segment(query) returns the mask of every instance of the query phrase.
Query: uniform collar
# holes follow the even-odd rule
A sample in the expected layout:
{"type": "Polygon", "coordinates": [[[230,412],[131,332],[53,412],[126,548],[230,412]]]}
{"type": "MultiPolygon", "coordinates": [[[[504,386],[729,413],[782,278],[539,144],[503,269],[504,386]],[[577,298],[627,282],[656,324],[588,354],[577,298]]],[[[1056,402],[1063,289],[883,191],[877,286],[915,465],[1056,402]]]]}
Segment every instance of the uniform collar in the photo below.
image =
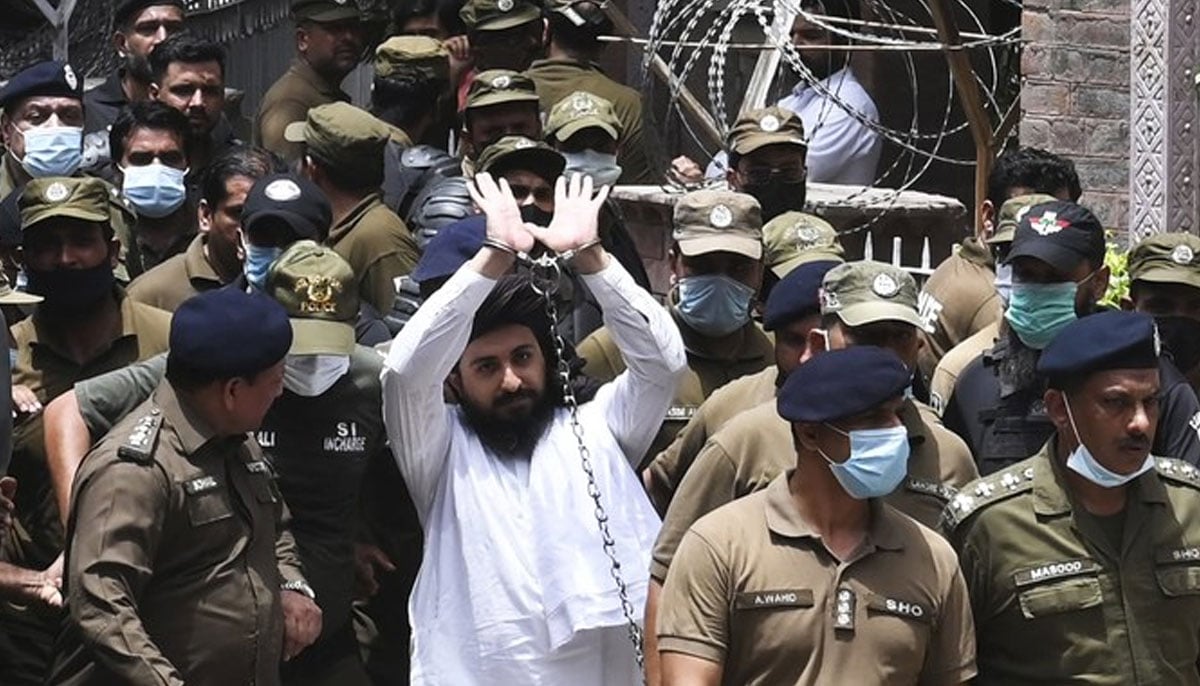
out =
{"type": "MultiPolygon", "coordinates": [[[[804,538],[819,539],[820,537],[802,517],[796,507],[790,488],[790,479],[796,469],[790,469],[773,480],[766,489],[766,523],[769,530],[782,537],[800,539],[804,538]]],[[[896,513],[877,499],[869,499],[870,523],[863,549],[867,553],[876,549],[889,550],[903,550],[903,541],[896,520],[896,513]]]]}
{"type": "Polygon", "coordinates": [[[179,396],[169,381],[164,379],[155,390],[153,395],[155,404],[162,412],[164,419],[178,438],[180,447],[184,454],[191,456],[210,446],[241,443],[247,439],[246,435],[224,436],[216,433],[209,423],[204,419],[179,396]]]}
{"type": "MultiPolygon", "coordinates": [[[[39,316],[39,310],[35,310],[30,319],[31,325],[31,336],[29,340],[31,346],[44,346],[65,358],[69,357],[62,353],[63,346],[49,327],[45,326],[43,317],[39,316]]],[[[118,301],[122,329],[120,334],[113,342],[129,337],[136,338],[137,334],[135,323],[136,317],[134,301],[126,296],[125,290],[118,286],[114,286],[113,295],[118,301]]]]}
{"type": "MultiPolygon", "coordinates": [[[[1058,459],[1056,446],[1057,434],[1056,432],[1033,459],[1033,505],[1036,514],[1049,516],[1070,514],[1073,506],[1063,471],[1066,466],[1058,459]]],[[[1165,503],[1167,499],[1166,491],[1155,469],[1151,469],[1133,481],[1129,496],[1130,501],[1135,499],[1149,503],[1165,503]]]]}
{"type": "Polygon", "coordinates": [[[986,245],[979,241],[977,237],[973,236],[967,238],[962,241],[958,252],[959,256],[971,263],[988,268],[994,268],[994,259],[990,250],[986,245]]]}
{"type": "Polygon", "coordinates": [[[349,101],[349,97],[339,88],[338,84],[331,84],[311,67],[308,63],[299,57],[294,60],[291,70],[300,78],[322,94],[334,100],[349,101]]]}
{"type": "Polygon", "coordinates": [[[116,69],[98,86],[91,91],[96,102],[114,106],[119,108],[127,104],[127,99],[122,85],[124,69],[116,69]]]}
{"type": "Polygon", "coordinates": [[[898,411],[898,415],[907,432],[909,444],[913,446],[921,446],[929,440],[930,432],[928,427],[922,418],[919,409],[913,400],[906,398],[898,411]]]}
{"type": "Polygon", "coordinates": [[[221,284],[221,280],[216,271],[210,263],[205,251],[203,235],[195,235],[184,254],[184,260],[185,272],[189,280],[197,280],[221,284]]]}
{"type": "Polygon", "coordinates": [[[530,71],[536,70],[540,68],[566,67],[603,73],[603,71],[597,63],[578,60],[564,57],[565,58],[550,58],[535,60],[530,67],[530,71]]]}
{"type": "Polygon", "coordinates": [[[333,246],[348,234],[367,213],[374,209],[376,205],[382,205],[381,193],[375,192],[365,197],[358,203],[331,229],[326,244],[333,246]]]}

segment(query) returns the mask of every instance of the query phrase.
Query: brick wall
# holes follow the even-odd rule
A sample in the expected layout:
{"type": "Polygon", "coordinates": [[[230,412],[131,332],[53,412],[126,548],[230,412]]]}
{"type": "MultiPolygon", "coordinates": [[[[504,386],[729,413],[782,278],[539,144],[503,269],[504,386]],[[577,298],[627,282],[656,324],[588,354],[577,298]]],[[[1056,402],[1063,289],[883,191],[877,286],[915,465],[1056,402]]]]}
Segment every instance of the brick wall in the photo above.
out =
{"type": "Polygon", "coordinates": [[[1095,211],[1107,228],[1126,229],[1129,219],[1129,107],[1130,69],[1129,0],[1024,0],[1023,37],[1028,41],[1023,52],[1020,139],[1022,145],[1042,148],[1074,159],[1085,191],[1081,202],[1095,211]]]}

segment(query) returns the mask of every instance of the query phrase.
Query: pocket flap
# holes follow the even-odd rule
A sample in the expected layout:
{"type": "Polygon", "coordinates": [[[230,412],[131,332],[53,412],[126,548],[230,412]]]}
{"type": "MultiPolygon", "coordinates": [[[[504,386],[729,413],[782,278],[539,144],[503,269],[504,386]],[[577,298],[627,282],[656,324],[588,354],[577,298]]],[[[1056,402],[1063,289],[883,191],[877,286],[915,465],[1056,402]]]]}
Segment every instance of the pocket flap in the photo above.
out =
{"type": "Polygon", "coordinates": [[[1194,595],[1200,595],[1200,567],[1175,564],[1165,566],[1158,566],[1155,571],[1157,581],[1164,594],[1170,597],[1194,595]]]}
{"type": "Polygon", "coordinates": [[[1029,587],[1019,592],[1018,597],[1020,606],[1025,617],[1029,619],[1092,608],[1102,605],[1103,597],[1098,577],[1094,576],[1077,576],[1029,587]]]}

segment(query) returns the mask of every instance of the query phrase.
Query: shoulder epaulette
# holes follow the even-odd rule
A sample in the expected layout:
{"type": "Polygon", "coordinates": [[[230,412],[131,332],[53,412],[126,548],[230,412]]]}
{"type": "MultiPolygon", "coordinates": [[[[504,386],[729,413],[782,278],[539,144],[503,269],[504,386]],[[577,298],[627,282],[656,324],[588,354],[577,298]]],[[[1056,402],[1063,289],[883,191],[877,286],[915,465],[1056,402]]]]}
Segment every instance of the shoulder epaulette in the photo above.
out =
{"type": "Polygon", "coordinates": [[[943,513],[943,527],[947,530],[951,530],[967,519],[975,512],[988,506],[1032,489],[1033,485],[1034,471],[1032,466],[1013,466],[999,472],[977,480],[963,487],[950,501],[943,513]]]}
{"type": "Polygon", "coordinates": [[[154,408],[151,413],[138,420],[127,438],[120,446],[118,451],[119,458],[143,464],[148,464],[152,462],[162,422],[162,416],[160,410],[154,408]]]}
{"type": "Polygon", "coordinates": [[[1200,489],[1200,469],[1184,461],[1171,458],[1155,457],[1154,462],[1157,473],[1163,478],[1173,482],[1185,484],[1200,489]]]}

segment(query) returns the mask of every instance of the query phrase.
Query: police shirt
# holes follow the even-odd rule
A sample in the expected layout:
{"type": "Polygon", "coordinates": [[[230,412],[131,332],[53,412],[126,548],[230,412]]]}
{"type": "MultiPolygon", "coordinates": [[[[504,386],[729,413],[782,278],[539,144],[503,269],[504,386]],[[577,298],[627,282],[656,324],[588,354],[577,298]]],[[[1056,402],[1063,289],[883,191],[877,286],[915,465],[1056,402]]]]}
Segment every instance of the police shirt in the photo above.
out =
{"type": "Polygon", "coordinates": [[[997,323],[1003,315],[1003,303],[994,285],[993,259],[987,246],[972,236],[956,246],[952,255],[939,264],[924,285],[919,296],[918,306],[921,317],[930,333],[924,334],[926,344],[919,353],[918,366],[925,378],[929,379],[941,358],[954,347],[988,325],[997,323]]]}
{"type": "Polygon", "coordinates": [[[326,243],[352,266],[359,281],[359,295],[362,300],[372,305],[378,312],[390,312],[395,300],[398,279],[412,272],[420,256],[415,240],[402,220],[384,204],[379,193],[373,193],[361,201],[331,229],[326,243]]]}
{"type": "Polygon", "coordinates": [[[303,144],[289,142],[284,139],[284,131],[289,124],[305,120],[309,109],[338,101],[350,103],[351,98],[335,84],[330,84],[302,59],[297,57],[288,70],[265,93],[259,107],[255,124],[256,144],[278,154],[290,163],[300,157],[303,144]]]}
{"type": "MultiPolygon", "coordinates": [[[[790,424],[779,416],[775,401],[771,399],[734,417],[710,439],[682,481],[667,511],[652,553],[651,576],[660,581],[666,577],[684,533],[701,517],[728,503],[764,488],[779,475],[796,464],[790,424]]],[[[910,455],[905,479],[897,489],[882,500],[900,512],[929,527],[936,527],[945,506],[957,490],[978,476],[971,458],[961,440],[939,425],[929,412],[910,399],[902,405],[898,414],[909,436],[910,455]]]]}
{"type": "Polygon", "coordinates": [[[1131,482],[1118,538],[1112,537],[1102,520],[1080,508],[1068,489],[1053,438],[1037,455],[964,487],[948,509],[944,530],[957,550],[970,595],[977,627],[979,675],[976,684],[1070,683],[1096,685],[1200,684],[1200,502],[1200,470],[1185,462],[1156,457],[1155,468],[1131,482]]]}
{"type": "Polygon", "coordinates": [[[222,282],[205,254],[204,237],[198,235],[192,239],[184,253],[176,255],[137,277],[128,288],[129,298],[168,311],[173,311],[187,299],[201,292],[223,286],[222,282]]]}
{"type": "Polygon", "coordinates": [[[844,562],[835,557],[798,512],[788,483],[791,471],[777,476],[766,489],[722,507],[699,520],[685,535],[662,591],[658,621],[659,651],[680,653],[723,664],[722,684],[729,686],[751,684],[959,684],[975,675],[974,631],[966,588],[952,549],[940,536],[878,501],[871,501],[871,519],[865,540],[856,553],[844,562]]]}

